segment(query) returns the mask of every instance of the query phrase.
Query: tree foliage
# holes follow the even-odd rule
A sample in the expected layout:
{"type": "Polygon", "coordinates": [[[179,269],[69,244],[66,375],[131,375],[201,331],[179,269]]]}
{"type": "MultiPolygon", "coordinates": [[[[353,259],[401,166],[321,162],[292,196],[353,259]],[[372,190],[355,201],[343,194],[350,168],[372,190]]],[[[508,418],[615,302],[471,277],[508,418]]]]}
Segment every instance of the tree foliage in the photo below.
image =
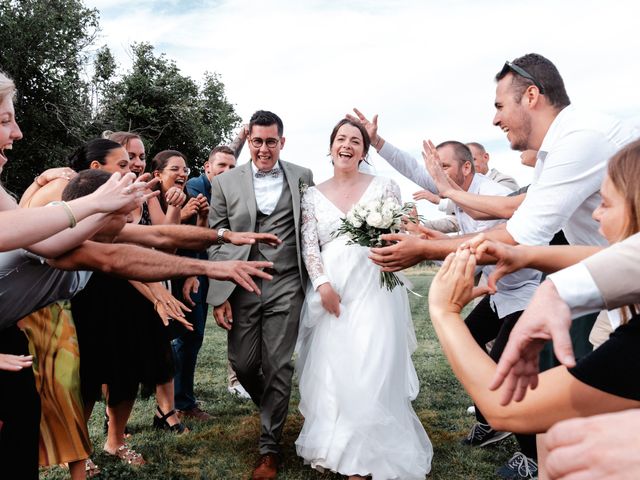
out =
{"type": "Polygon", "coordinates": [[[35,175],[47,167],[61,164],[71,148],[85,140],[86,130],[91,118],[91,111],[87,93],[89,84],[82,78],[84,66],[87,60],[85,49],[92,43],[98,28],[98,14],[96,10],[85,8],[80,0],[30,0],[10,1],[2,0],[0,7],[0,68],[13,78],[18,90],[16,102],[16,114],[25,139],[15,144],[11,165],[7,169],[7,182],[10,188],[20,189],[31,183],[35,175]]]}
{"type": "Polygon", "coordinates": [[[182,74],[173,60],[167,59],[164,54],[156,55],[152,46],[146,42],[132,45],[133,64],[129,72],[110,85],[105,93],[99,120],[105,128],[136,131],[145,138],[152,153],[167,149],[175,149],[185,154],[192,164],[207,158],[211,149],[227,139],[231,131],[239,123],[239,118],[225,96],[223,84],[216,74],[206,74],[201,89],[194,80],[182,74]]]}
{"type": "Polygon", "coordinates": [[[15,144],[9,168],[5,168],[4,180],[10,188],[20,191],[30,184],[35,175],[48,167],[64,165],[67,155],[79,144],[98,135],[104,130],[129,130],[142,134],[150,155],[164,149],[177,149],[184,153],[193,165],[202,161],[213,147],[227,140],[232,130],[240,121],[225,95],[224,85],[217,74],[206,73],[201,84],[182,74],[174,61],[154,52],[154,47],[146,43],[131,45],[133,64],[127,72],[119,77],[117,61],[106,46],[96,50],[93,44],[99,29],[98,10],[86,8],[80,0],[0,0],[0,68],[13,78],[17,86],[16,115],[25,139],[15,144]]]}

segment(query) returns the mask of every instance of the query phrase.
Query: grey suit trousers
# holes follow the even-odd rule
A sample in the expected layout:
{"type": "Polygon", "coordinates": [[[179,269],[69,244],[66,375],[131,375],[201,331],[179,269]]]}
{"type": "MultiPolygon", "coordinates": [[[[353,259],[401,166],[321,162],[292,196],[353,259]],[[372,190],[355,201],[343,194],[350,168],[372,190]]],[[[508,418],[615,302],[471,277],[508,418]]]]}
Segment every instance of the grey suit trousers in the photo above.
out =
{"type": "Polygon", "coordinates": [[[233,315],[233,324],[228,336],[228,356],[239,380],[260,410],[261,420],[261,431],[259,443],[260,454],[271,453],[280,453],[279,444],[288,410],[293,371],[292,357],[297,337],[299,319],[304,296],[304,291],[301,285],[299,272],[297,268],[286,274],[276,275],[271,282],[255,279],[263,295],[258,296],[241,288],[236,288],[229,299],[233,315]]]}

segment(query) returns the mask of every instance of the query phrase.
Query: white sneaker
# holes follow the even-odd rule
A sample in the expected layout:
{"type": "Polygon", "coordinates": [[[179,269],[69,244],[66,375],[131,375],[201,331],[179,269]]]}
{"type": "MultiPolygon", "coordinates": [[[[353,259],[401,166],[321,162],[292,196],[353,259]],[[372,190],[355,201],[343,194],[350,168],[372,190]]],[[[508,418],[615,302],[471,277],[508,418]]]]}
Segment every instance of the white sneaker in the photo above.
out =
{"type": "Polygon", "coordinates": [[[473,406],[468,407],[466,411],[468,415],[475,415],[476,411],[475,406],[471,405],[473,406]]]}
{"type": "Polygon", "coordinates": [[[228,387],[228,389],[229,393],[242,399],[251,399],[250,395],[240,383],[228,387]]]}

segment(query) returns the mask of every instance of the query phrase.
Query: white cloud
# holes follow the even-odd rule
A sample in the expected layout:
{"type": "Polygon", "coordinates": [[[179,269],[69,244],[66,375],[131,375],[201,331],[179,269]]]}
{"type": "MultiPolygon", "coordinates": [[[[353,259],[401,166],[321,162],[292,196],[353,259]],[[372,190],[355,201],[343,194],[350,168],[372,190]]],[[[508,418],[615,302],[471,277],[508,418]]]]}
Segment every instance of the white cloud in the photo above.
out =
{"type": "MultiPolygon", "coordinates": [[[[534,50],[553,60],[563,76],[573,103],[629,118],[640,124],[640,100],[634,89],[640,78],[634,1],[602,2],[541,0],[537,2],[461,1],[446,2],[359,0],[345,2],[277,0],[262,3],[248,0],[177,2],[128,2],[96,0],[87,3],[102,10],[102,41],[108,44],[121,62],[128,64],[127,46],[133,41],[147,41],[176,61],[183,72],[199,80],[204,71],[220,72],[229,98],[245,121],[258,108],[272,109],[284,119],[287,144],[282,157],[313,169],[320,181],[332,174],[326,154],[329,134],[334,124],[355,105],[368,114],[380,113],[380,133],[400,147],[419,155],[421,139],[477,141],[488,145],[493,157],[493,165],[527,183],[531,173],[519,164],[518,154],[510,151],[501,131],[492,126],[494,85],[493,77],[505,61],[534,50]]],[[[372,161],[381,174],[394,175],[375,153],[372,161]]],[[[413,189],[403,182],[403,193],[408,198],[413,189]]]]}

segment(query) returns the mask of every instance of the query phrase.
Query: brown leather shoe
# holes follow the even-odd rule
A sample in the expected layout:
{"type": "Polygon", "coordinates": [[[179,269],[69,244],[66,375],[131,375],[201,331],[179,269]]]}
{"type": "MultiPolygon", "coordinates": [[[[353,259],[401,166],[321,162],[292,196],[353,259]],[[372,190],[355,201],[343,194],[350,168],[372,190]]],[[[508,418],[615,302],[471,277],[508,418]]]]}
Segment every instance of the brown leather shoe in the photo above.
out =
{"type": "Polygon", "coordinates": [[[187,410],[178,410],[178,414],[181,419],[184,418],[192,419],[202,421],[211,421],[214,417],[208,413],[202,410],[197,406],[195,406],[187,410]]]}
{"type": "Polygon", "coordinates": [[[280,462],[279,455],[272,453],[262,454],[256,468],[253,472],[252,480],[271,480],[276,479],[278,467],[280,462]]]}

